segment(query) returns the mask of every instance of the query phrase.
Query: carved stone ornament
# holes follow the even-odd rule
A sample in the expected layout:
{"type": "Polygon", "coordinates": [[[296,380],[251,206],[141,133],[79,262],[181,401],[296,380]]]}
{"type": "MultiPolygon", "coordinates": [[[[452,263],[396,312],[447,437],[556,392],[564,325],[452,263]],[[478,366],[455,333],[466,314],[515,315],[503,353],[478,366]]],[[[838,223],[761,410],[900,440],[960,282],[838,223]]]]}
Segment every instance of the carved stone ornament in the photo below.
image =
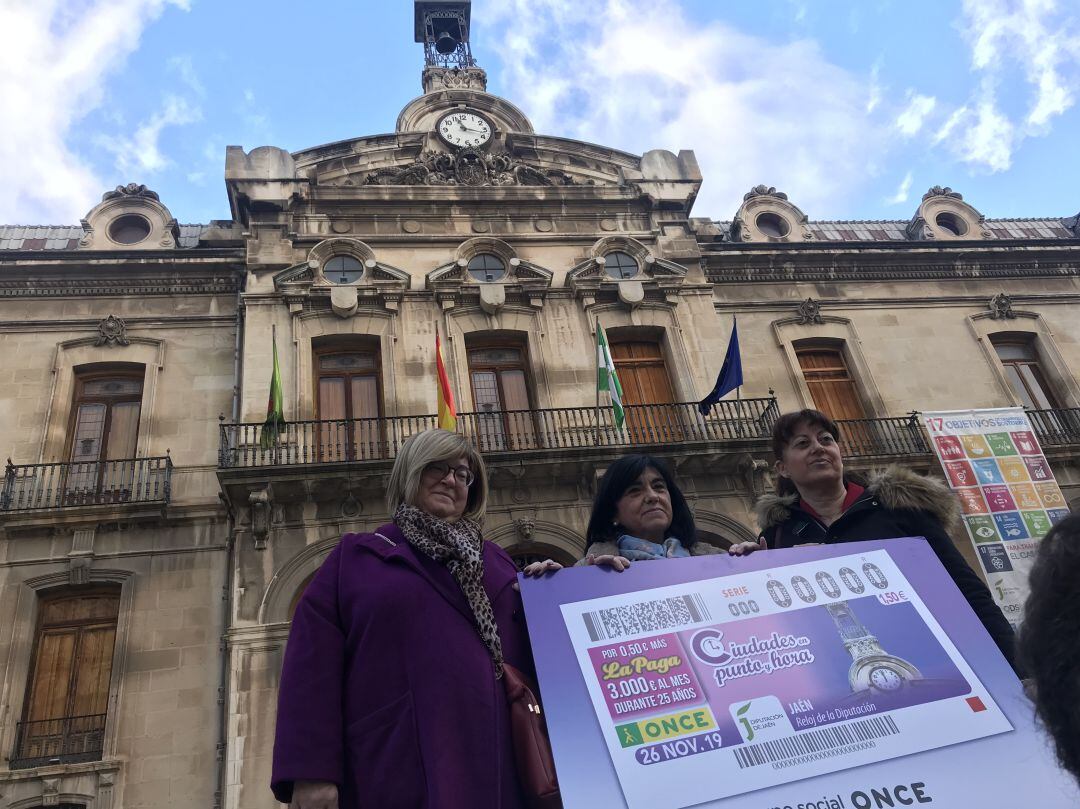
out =
{"type": "Polygon", "coordinates": [[[126,335],[126,325],[123,320],[111,315],[99,322],[98,327],[99,334],[95,345],[99,346],[106,345],[114,345],[125,346],[129,345],[129,341],[126,335]]]}
{"type": "Polygon", "coordinates": [[[1012,308],[1012,301],[1010,297],[1003,293],[998,293],[989,302],[988,307],[991,313],[991,318],[995,320],[1014,319],[1017,317],[1012,308]]]}
{"type": "Polygon", "coordinates": [[[788,200],[787,194],[776,190],[776,188],[761,184],[754,187],[744,195],[743,200],[744,202],[756,197],[774,197],[783,200],[788,200]]]}
{"type": "Polygon", "coordinates": [[[441,89],[460,90],[477,90],[483,92],[487,90],[487,78],[486,73],[483,69],[476,67],[456,68],[428,67],[423,71],[422,82],[425,93],[430,93],[441,89]]]}
{"type": "Polygon", "coordinates": [[[944,197],[961,201],[963,199],[962,195],[958,192],[953,191],[950,187],[933,186],[921,197],[924,201],[933,197],[944,197]]]}
{"type": "Polygon", "coordinates": [[[563,171],[555,169],[539,169],[513,158],[509,153],[485,153],[472,149],[464,149],[454,153],[431,151],[424,152],[416,162],[405,166],[378,169],[368,174],[363,181],[363,185],[424,185],[435,186],[456,185],[479,186],[556,186],[593,185],[592,181],[578,181],[563,171]]]}
{"type": "Polygon", "coordinates": [[[254,546],[256,550],[262,550],[266,548],[270,529],[271,509],[271,492],[268,488],[249,493],[248,501],[251,518],[251,529],[254,540],[254,546]]]}
{"type": "Polygon", "coordinates": [[[821,324],[824,322],[820,311],[820,303],[809,296],[806,300],[799,304],[797,308],[797,313],[800,325],[821,324]]]}
{"type": "Polygon", "coordinates": [[[103,202],[114,199],[133,198],[146,198],[156,201],[160,201],[159,195],[142,184],[130,183],[130,184],[117,186],[113,191],[106,192],[102,198],[103,202]]]}
{"type": "Polygon", "coordinates": [[[535,529],[535,520],[529,517],[515,518],[513,522],[519,536],[526,540],[530,539],[535,529]]]}

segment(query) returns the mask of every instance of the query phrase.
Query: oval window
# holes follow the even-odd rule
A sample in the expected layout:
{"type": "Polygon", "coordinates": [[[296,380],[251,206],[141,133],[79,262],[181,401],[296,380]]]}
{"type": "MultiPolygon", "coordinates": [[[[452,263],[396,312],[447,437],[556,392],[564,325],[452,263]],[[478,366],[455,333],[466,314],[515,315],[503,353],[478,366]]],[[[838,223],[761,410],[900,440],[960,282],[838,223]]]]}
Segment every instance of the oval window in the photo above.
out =
{"type": "Polygon", "coordinates": [[[639,270],[638,262],[628,253],[620,251],[616,251],[604,255],[605,270],[610,277],[618,279],[627,279],[636,276],[639,270]]]}
{"type": "Polygon", "coordinates": [[[116,243],[126,245],[131,245],[141,242],[149,236],[151,231],[151,226],[148,220],[141,216],[133,214],[126,214],[118,217],[109,224],[108,231],[109,238],[116,243]]]}
{"type": "Polygon", "coordinates": [[[349,284],[358,282],[363,275],[364,265],[354,257],[345,255],[338,255],[329,259],[323,266],[323,274],[329,282],[336,284],[349,284]]]}
{"type": "Polygon", "coordinates": [[[468,264],[468,272],[476,280],[482,282],[492,282],[500,280],[506,275],[505,265],[501,258],[493,254],[487,253],[482,253],[473,257],[468,264]]]}
{"type": "Polygon", "coordinates": [[[784,238],[790,231],[787,221],[776,213],[766,212],[759,215],[755,221],[758,230],[764,235],[770,238],[784,238]]]}
{"type": "Polygon", "coordinates": [[[940,228],[955,236],[963,236],[967,231],[966,223],[959,217],[955,214],[950,212],[940,212],[935,218],[935,222],[940,228]]]}

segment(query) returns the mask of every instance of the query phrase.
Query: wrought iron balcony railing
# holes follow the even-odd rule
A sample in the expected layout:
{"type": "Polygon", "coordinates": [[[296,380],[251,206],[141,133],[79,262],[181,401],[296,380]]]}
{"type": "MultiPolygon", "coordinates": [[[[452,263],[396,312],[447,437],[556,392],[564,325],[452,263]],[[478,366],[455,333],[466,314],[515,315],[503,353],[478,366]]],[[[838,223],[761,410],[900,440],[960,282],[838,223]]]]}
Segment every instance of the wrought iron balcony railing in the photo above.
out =
{"type": "MultiPolygon", "coordinates": [[[[627,405],[624,427],[616,428],[611,407],[589,407],[507,411],[493,410],[458,414],[458,431],[472,438],[483,453],[582,448],[657,445],[749,439],[765,440],[778,413],[775,397],[720,401],[708,416],[701,416],[695,403],[627,405]]],[[[318,464],[393,459],[408,436],[436,426],[436,415],[428,415],[342,420],[319,420],[287,422],[276,437],[265,436],[262,423],[221,424],[220,468],[318,464]]]]}
{"type": "Polygon", "coordinates": [[[11,769],[20,769],[57,764],[74,763],[101,760],[106,720],[105,714],[68,717],[18,723],[16,730],[16,746],[10,762],[11,769]]]}
{"type": "Polygon", "coordinates": [[[840,441],[841,453],[845,457],[903,456],[932,454],[932,450],[917,413],[902,417],[836,420],[840,430],[840,441]]]}
{"type": "Polygon", "coordinates": [[[0,495],[0,512],[20,512],[102,505],[169,503],[172,463],[169,456],[147,458],[86,462],[15,465],[9,460],[6,469],[3,489],[0,495]]]}
{"type": "Polygon", "coordinates": [[[1080,408],[1028,410],[1027,413],[1040,443],[1045,447],[1076,445],[1080,444],[1080,408]]]}

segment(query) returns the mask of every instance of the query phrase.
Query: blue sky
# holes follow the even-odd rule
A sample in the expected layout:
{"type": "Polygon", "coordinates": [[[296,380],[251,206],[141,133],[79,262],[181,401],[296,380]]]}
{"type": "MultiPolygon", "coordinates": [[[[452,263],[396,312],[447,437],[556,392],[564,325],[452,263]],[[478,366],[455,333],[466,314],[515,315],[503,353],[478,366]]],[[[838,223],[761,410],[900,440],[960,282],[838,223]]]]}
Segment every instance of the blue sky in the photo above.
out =
{"type": "MultiPolygon", "coordinates": [[[[813,219],[908,219],[928,186],[949,184],[988,217],[1070,216],[1080,211],[1080,21],[1070,0],[473,0],[473,53],[489,75],[489,89],[521,106],[539,132],[586,140],[636,153],[653,148],[694,149],[706,180],[693,215],[729,220],[748,188],[760,182],[778,187],[813,219]]],[[[229,217],[223,177],[225,147],[271,145],[296,150],[332,141],[391,131],[399,110],[420,91],[421,47],[413,42],[410,0],[261,0],[0,0],[5,23],[0,34],[0,224],[75,224],[108,188],[131,181],[151,186],[181,223],[229,217]]]]}

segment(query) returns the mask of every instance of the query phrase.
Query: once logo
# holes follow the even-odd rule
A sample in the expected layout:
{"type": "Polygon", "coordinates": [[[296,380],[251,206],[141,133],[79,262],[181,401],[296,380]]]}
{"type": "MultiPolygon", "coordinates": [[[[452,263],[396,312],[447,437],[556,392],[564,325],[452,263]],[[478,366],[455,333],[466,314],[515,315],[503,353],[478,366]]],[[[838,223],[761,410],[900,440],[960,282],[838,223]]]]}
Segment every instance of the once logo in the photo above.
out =
{"type": "Polygon", "coordinates": [[[703,662],[716,666],[722,665],[732,659],[731,655],[727,653],[723,640],[723,632],[715,629],[707,629],[699,632],[693,636],[691,643],[692,650],[696,657],[703,662]]]}

